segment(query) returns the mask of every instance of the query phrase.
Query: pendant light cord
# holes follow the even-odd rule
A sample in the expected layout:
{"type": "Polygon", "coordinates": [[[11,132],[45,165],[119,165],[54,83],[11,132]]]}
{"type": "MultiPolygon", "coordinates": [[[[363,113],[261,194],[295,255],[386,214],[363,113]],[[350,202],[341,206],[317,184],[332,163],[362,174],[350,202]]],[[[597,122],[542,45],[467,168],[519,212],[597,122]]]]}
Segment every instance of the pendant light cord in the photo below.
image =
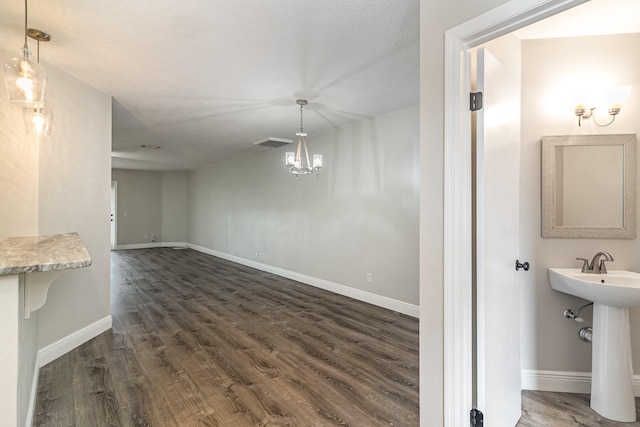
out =
{"type": "Polygon", "coordinates": [[[28,10],[27,5],[27,0],[25,0],[25,16],[24,35],[24,48],[27,49],[28,49],[27,38],[27,28],[28,24],[27,17],[28,10]]]}

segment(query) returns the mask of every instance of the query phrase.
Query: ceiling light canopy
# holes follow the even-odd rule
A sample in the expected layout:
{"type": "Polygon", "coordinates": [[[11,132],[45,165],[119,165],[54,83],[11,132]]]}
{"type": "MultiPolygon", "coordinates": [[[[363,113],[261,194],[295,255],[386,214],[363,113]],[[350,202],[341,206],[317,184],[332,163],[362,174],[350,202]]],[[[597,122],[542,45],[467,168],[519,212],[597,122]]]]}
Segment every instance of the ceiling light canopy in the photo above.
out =
{"type": "Polygon", "coordinates": [[[297,137],[297,148],[296,152],[286,152],[285,157],[285,165],[289,168],[289,172],[294,175],[305,175],[313,173],[319,174],[319,172],[323,165],[322,154],[314,154],[311,163],[308,151],[306,139],[307,135],[303,130],[303,106],[308,104],[308,100],[299,99],[295,102],[300,106],[300,132],[296,133],[297,137]]]}

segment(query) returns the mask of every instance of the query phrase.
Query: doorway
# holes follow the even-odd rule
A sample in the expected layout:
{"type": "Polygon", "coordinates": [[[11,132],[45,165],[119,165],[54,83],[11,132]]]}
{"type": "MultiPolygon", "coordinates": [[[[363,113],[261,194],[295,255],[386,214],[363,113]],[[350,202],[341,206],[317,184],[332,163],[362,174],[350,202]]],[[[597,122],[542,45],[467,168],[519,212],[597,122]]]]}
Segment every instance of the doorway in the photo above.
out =
{"type": "Polygon", "coordinates": [[[444,261],[444,390],[444,417],[446,425],[465,426],[469,424],[469,412],[473,402],[473,333],[472,265],[468,262],[474,234],[469,226],[472,222],[472,207],[470,203],[472,193],[471,178],[471,119],[466,102],[471,88],[464,64],[469,49],[585,2],[581,0],[550,1],[546,0],[511,1],[510,2],[445,33],[445,103],[444,216],[445,220],[444,237],[445,256],[444,261]]]}

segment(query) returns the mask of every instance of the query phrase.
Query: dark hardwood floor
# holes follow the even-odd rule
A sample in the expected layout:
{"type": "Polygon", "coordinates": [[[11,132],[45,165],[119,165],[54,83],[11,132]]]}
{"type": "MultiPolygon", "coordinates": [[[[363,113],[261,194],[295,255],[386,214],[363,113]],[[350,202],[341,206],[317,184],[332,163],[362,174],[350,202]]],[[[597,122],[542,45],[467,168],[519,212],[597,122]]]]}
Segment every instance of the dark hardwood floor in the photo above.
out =
{"type": "MultiPolygon", "coordinates": [[[[522,417],[516,427],[576,427],[580,426],[589,427],[599,426],[604,427],[635,427],[640,426],[640,422],[630,423],[624,423],[612,421],[602,417],[590,408],[590,395],[582,394],[530,391],[524,390],[522,394],[522,417]]],[[[640,418],[640,398],[636,398],[636,412],[640,418]]]]}
{"type": "Polygon", "coordinates": [[[113,328],[42,368],[40,372],[35,421],[35,426],[226,426],[417,426],[419,422],[418,367],[418,320],[413,318],[194,251],[165,248],[112,252],[112,304],[113,328]]]}

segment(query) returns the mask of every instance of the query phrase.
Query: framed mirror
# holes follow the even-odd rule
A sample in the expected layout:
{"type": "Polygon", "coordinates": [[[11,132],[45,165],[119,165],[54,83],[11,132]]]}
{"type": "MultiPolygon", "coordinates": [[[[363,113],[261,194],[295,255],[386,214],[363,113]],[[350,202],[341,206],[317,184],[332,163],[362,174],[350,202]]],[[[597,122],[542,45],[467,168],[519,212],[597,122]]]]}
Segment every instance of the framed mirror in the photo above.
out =
{"type": "Polygon", "coordinates": [[[636,134],[622,134],[618,135],[546,136],[542,138],[542,238],[573,238],[632,239],[636,237],[636,134]]]}

